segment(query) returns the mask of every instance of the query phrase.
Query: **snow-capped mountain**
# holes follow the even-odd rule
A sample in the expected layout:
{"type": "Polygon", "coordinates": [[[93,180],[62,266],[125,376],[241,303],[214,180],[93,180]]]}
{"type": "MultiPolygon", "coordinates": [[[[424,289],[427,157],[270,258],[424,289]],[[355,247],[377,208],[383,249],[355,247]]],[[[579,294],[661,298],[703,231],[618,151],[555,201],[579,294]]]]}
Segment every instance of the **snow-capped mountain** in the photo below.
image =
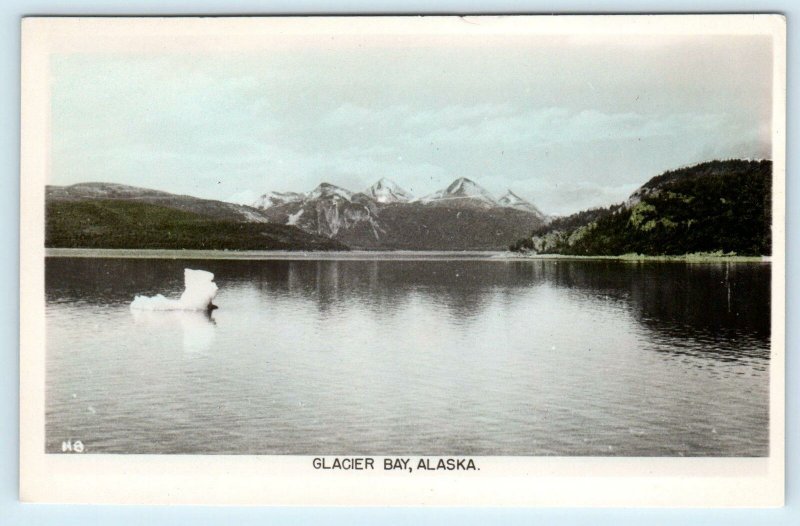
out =
{"type": "Polygon", "coordinates": [[[306,198],[306,194],[294,192],[267,192],[254,201],[251,206],[261,209],[266,209],[270,207],[293,202],[299,202],[306,198]]]}
{"type": "Polygon", "coordinates": [[[439,204],[449,206],[461,207],[466,206],[472,207],[476,206],[484,208],[490,208],[499,206],[498,201],[485,189],[470,179],[461,177],[455,180],[446,188],[424,197],[420,199],[420,202],[426,204],[439,204]]]}
{"type": "Polygon", "coordinates": [[[273,222],[296,226],[309,232],[337,239],[347,239],[351,241],[366,238],[374,242],[381,237],[381,228],[377,220],[376,208],[377,204],[374,200],[362,193],[355,193],[332,184],[323,182],[308,194],[293,194],[291,198],[266,207],[255,203],[273,222]]]}
{"type": "Polygon", "coordinates": [[[309,193],[267,193],[265,199],[253,204],[272,222],[299,227],[307,232],[328,237],[354,248],[380,249],[437,250],[505,249],[511,242],[530,233],[532,229],[544,224],[544,217],[532,204],[514,195],[502,203],[475,182],[465,178],[458,178],[443,190],[415,201],[409,193],[388,179],[382,179],[363,192],[356,193],[328,183],[323,183],[309,193]]]}
{"type": "Polygon", "coordinates": [[[509,189],[506,194],[501,197],[497,202],[502,206],[530,212],[538,215],[544,218],[544,214],[534,205],[530,202],[520,197],[509,189]]]}
{"type": "Polygon", "coordinates": [[[394,182],[386,178],[382,178],[364,192],[367,195],[379,203],[403,203],[413,200],[413,196],[394,182]]]}

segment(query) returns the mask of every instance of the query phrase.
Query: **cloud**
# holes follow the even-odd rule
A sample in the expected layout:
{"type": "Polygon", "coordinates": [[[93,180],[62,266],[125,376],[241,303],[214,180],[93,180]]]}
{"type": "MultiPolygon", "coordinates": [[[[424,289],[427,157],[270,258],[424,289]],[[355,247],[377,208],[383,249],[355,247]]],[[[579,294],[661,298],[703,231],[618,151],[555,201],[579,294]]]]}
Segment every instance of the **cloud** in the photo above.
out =
{"type": "Polygon", "coordinates": [[[766,157],[771,149],[769,47],[767,40],[725,37],[697,39],[682,38],[645,46],[634,42],[550,44],[533,39],[524,43],[478,46],[365,46],[337,52],[322,42],[299,49],[289,47],[267,54],[122,56],[110,54],[57,56],[53,58],[52,163],[50,182],[58,185],[93,180],[125,183],[222,200],[233,194],[260,194],[268,190],[309,191],[323,180],[360,191],[382,176],[391,178],[417,195],[427,194],[462,176],[473,178],[497,195],[512,187],[548,212],[562,213],[623,200],[632,189],[664,170],[713,158],[766,157]]]}
{"type": "Polygon", "coordinates": [[[554,107],[518,112],[513,115],[488,118],[472,124],[461,124],[455,127],[439,127],[417,138],[422,142],[429,141],[439,143],[487,143],[500,142],[511,145],[523,144],[532,147],[566,143],[581,144],[607,140],[633,140],[664,136],[676,137],[687,133],[700,134],[720,132],[728,119],[724,114],[667,114],[645,115],[637,113],[607,113],[594,110],[572,111],[565,108],[554,107]]]}

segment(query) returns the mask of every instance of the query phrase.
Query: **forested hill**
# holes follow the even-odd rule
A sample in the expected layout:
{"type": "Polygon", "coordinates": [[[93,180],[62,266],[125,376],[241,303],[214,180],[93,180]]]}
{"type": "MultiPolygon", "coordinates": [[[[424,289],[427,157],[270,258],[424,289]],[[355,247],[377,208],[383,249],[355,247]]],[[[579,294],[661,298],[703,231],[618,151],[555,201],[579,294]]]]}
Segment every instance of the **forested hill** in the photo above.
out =
{"type": "Polygon", "coordinates": [[[605,208],[584,211],[565,217],[555,219],[546,225],[533,231],[530,237],[519,240],[510,247],[513,251],[576,255],[619,255],[631,253],[650,255],[678,255],[702,252],[721,252],[755,256],[771,254],[772,161],[725,160],[708,162],[668,172],[653,178],[633,193],[627,202],[605,208]]]}
{"type": "Polygon", "coordinates": [[[167,194],[157,195],[155,200],[142,192],[110,195],[106,192],[82,195],[66,195],[59,187],[48,193],[46,201],[45,245],[49,247],[68,248],[81,248],[259,250],[347,250],[346,246],[337,241],[305,232],[293,226],[271,224],[264,221],[257,211],[220,202],[167,194]]]}

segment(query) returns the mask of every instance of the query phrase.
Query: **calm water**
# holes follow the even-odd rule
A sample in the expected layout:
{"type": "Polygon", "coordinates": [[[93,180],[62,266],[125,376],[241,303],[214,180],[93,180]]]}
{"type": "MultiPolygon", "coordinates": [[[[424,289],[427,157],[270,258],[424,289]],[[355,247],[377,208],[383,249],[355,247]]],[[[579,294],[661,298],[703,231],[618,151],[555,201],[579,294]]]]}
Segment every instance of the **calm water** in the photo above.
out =
{"type": "Polygon", "coordinates": [[[47,451],[60,452],[63,439],[82,440],[88,453],[140,453],[510,455],[764,456],[768,454],[770,264],[623,263],[603,261],[412,261],[257,261],[48,258],[46,268],[47,318],[47,451]],[[129,304],[135,294],[180,295],[183,267],[213,271],[220,289],[212,317],[199,313],[131,313],[129,304]]]}

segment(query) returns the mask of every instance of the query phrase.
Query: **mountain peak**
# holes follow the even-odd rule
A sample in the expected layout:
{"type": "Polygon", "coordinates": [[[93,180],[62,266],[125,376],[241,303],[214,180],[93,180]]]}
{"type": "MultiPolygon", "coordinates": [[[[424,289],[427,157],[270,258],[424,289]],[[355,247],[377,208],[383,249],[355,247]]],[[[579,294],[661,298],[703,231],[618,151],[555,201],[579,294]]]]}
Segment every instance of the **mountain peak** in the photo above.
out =
{"type": "Polygon", "coordinates": [[[426,203],[438,202],[444,204],[459,206],[479,206],[485,208],[498,206],[497,200],[485,189],[470,179],[463,177],[459,177],[444,189],[429,195],[421,199],[421,202],[426,203]]]}
{"type": "Polygon", "coordinates": [[[531,202],[515,194],[512,190],[508,189],[506,193],[497,201],[501,206],[529,212],[539,215],[540,217],[544,217],[544,214],[531,202]]]}
{"type": "Polygon", "coordinates": [[[476,185],[476,183],[470,179],[465,177],[460,177],[456,179],[447,187],[448,191],[453,191],[462,186],[467,185],[476,185]]]}
{"type": "Polygon", "coordinates": [[[367,189],[364,193],[380,203],[385,203],[408,202],[414,198],[409,192],[402,188],[393,181],[385,177],[383,177],[367,189]]]}
{"type": "Polygon", "coordinates": [[[309,194],[309,198],[313,199],[324,198],[340,198],[349,201],[353,198],[353,193],[348,190],[326,182],[322,182],[309,194]]]}

